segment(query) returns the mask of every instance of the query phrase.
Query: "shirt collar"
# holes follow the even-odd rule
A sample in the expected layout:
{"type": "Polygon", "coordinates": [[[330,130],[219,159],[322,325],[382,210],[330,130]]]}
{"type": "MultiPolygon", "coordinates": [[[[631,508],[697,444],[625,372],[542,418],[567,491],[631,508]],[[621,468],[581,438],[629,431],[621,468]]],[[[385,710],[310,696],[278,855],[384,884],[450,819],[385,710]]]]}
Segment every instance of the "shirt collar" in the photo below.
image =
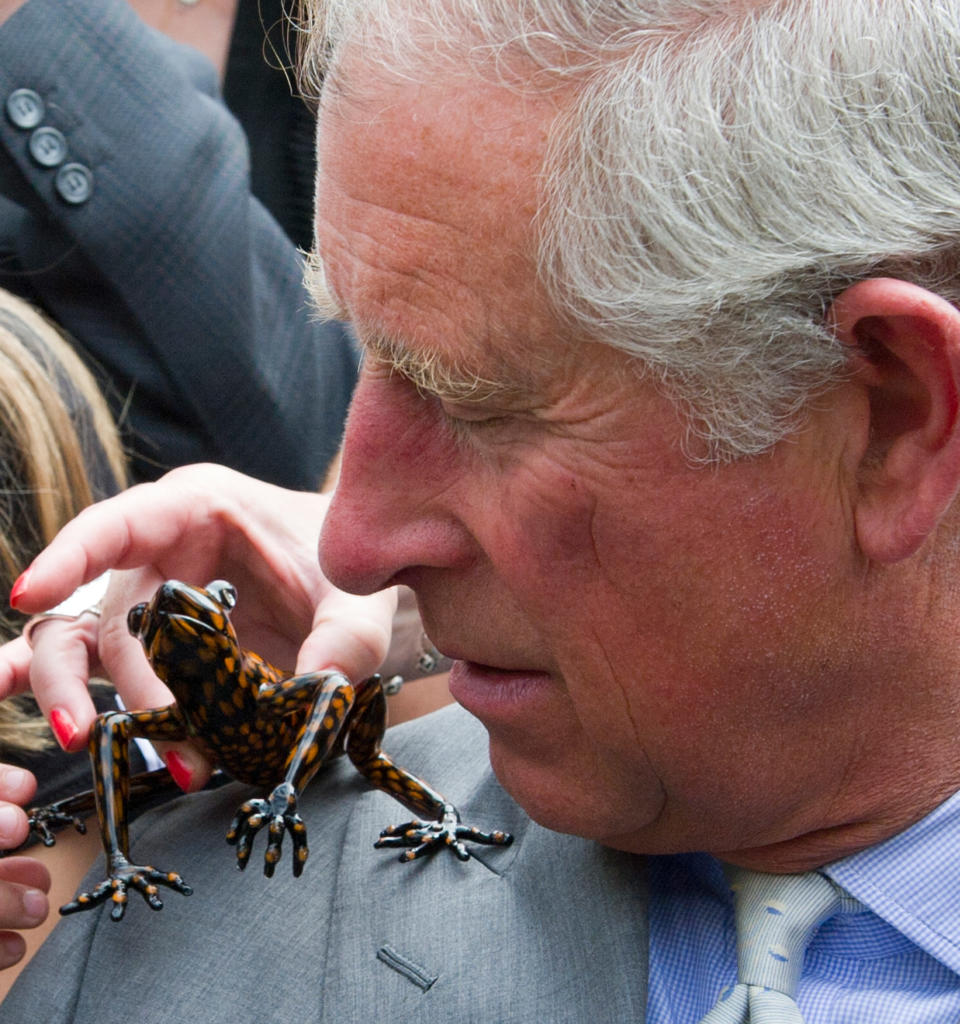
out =
{"type": "Polygon", "coordinates": [[[960,793],[957,793],[911,827],[883,842],[826,866],[825,873],[913,942],[955,972],[960,974],[960,793]]]}

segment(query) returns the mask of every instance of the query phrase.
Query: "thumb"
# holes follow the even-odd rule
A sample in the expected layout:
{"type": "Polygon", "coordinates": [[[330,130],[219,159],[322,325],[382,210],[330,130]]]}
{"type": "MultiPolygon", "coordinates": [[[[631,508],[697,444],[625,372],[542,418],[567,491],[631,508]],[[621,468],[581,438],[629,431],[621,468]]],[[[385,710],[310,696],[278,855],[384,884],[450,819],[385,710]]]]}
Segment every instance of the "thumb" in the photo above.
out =
{"type": "Polygon", "coordinates": [[[357,596],[334,590],[325,596],[316,609],[310,634],[300,648],[296,669],[297,673],[335,668],[354,682],[372,675],[382,663],[389,647],[394,613],[397,605],[397,588],[391,588],[371,595],[357,596]]]}

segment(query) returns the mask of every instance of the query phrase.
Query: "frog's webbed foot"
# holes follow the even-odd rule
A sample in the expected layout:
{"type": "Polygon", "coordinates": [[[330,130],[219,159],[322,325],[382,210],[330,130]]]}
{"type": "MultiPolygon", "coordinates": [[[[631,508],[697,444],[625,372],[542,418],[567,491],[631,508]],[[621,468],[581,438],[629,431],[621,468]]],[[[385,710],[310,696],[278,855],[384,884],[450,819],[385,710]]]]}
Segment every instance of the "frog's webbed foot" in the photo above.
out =
{"type": "Polygon", "coordinates": [[[60,908],[60,914],[67,915],[89,909],[109,900],[113,903],[110,917],[116,922],[123,918],[128,900],[128,891],[139,891],[152,910],[162,910],[163,903],[158,894],[158,887],[162,885],[188,896],[192,894],[192,890],[177,873],[160,871],[150,866],[134,865],[122,858],[117,858],[112,865],[109,877],[97,885],[92,891],[79,893],[74,900],[60,908]]]}
{"type": "Polygon", "coordinates": [[[309,853],[306,838],[306,828],[297,810],[297,799],[296,792],[290,783],[285,782],[275,788],[268,799],[256,799],[245,802],[238,810],[226,834],[227,842],[237,847],[237,865],[241,870],[245,868],[250,856],[255,835],[264,825],[268,824],[268,843],[264,859],[264,875],[272,878],[276,865],[280,861],[282,843],[285,832],[289,830],[293,847],[293,876],[300,877],[309,853]]]}
{"type": "Polygon", "coordinates": [[[471,854],[464,843],[470,841],[488,845],[509,845],[513,838],[510,833],[499,831],[487,832],[461,824],[459,814],[453,805],[445,804],[438,819],[430,822],[415,820],[383,830],[375,844],[376,848],[395,847],[410,847],[399,856],[400,862],[408,862],[445,847],[449,848],[462,861],[468,860],[471,854]]]}
{"type": "Polygon", "coordinates": [[[83,818],[66,810],[60,808],[60,804],[55,804],[30,808],[27,812],[30,834],[48,847],[55,845],[56,838],[53,830],[69,825],[73,826],[78,833],[86,834],[86,826],[83,818]]]}

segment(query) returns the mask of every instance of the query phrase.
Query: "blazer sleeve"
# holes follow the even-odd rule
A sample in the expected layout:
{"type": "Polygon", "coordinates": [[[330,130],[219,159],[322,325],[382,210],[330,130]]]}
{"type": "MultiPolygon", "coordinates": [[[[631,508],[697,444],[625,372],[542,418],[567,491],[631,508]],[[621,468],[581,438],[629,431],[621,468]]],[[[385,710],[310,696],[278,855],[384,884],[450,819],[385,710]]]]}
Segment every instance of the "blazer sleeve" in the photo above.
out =
{"type": "Polygon", "coordinates": [[[219,98],[213,68],[201,55],[146,27],[123,0],[30,0],[0,28],[0,284],[39,303],[75,340],[102,376],[136,453],[135,476],[147,479],[176,464],[211,459],[285,486],[315,489],[339,443],[342,424],[356,372],[357,354],[343,326],[315,321],[302,285],[302,256],[250,191],[248,151],[244,134],[219,98]]]}

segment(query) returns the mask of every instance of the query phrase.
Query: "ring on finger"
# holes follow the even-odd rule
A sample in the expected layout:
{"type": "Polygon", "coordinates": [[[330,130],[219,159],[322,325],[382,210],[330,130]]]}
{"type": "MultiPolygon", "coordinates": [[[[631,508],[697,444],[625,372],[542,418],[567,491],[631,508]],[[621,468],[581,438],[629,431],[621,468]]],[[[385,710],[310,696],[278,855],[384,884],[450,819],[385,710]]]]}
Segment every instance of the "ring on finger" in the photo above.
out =
{"type": "Polygon", "coordinates": [[[30,618],[24,626],[23,636],[32,647],[32,634],[40,624],[51,619],[74,620],[86,614],[100,616],[102,600],[108,588],[110,579],[110,571],[108,570],[101,575],[77,588],[69,597],[55,606],[30,618]]]}

